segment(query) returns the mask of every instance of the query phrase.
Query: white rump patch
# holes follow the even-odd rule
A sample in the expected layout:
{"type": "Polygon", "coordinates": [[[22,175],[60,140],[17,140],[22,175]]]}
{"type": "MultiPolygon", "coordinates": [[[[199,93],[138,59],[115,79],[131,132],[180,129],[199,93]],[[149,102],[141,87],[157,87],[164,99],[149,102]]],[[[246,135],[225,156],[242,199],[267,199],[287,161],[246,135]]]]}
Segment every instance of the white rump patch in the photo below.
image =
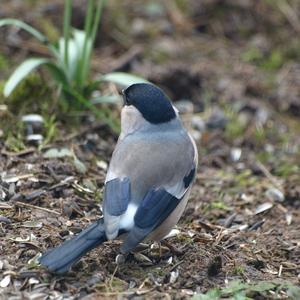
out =
{"type": "Polygon", "coordinates": [[[132,229],[134,225],[134,217],[136,213],[138,207],[136,204],[130,203],[128,206],[128,207],[124,214],[121,215],[120,220],[120,224],[119,228],[123,229],[128,230],[132,229]]]}

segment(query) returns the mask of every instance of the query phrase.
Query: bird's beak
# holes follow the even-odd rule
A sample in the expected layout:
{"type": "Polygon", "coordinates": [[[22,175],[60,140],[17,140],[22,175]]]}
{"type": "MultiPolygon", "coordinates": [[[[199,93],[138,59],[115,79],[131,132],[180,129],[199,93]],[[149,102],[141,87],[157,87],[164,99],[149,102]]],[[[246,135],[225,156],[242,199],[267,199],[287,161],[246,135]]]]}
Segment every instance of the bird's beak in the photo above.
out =
{"type": "Polygon", "coordinates": [[[128,104],[125,93],[125,89],[124,88],[121,92],[123,99],[123,106],[128,105],[128,104]]]}

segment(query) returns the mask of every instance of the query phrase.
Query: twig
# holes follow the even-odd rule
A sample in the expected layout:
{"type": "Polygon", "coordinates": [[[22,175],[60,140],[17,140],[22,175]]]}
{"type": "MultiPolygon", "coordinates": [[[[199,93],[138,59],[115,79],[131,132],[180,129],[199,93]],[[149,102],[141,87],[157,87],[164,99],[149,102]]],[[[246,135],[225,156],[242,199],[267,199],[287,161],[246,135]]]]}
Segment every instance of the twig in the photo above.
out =
{"type": "Polygon", "coordinates": [[[31,208],[40,210],[51,213],[58,215],[60,215],[60,213],[54,210],[52,210],[45,208],[41,207],[26,203],[17,201],[16,203],[15,201],[15,205],[23,207],[31,208]]]}
{"type": "Polygon", "coordinates": [[[111,72],[115,71],[119,71],[124,69],[125,68],[133,61],[143,52],[143,48],[140,46],[135,46],[131,48],[128,51],[118,59],[114,61],[114,62],[109,68],[111,72]]]}
{"type": "Polygon", "coordinates": [[[289,4],[287,1],[277,1],[277,5],[282,14],[285,16],[287,20],[295,30],[296,31],[299,33],[300,31],[300,22],[298,17],[294,10],[289,4]]]}
{"type": "Polygon", "coordinates": [[[273,185],[280,189],[282,188],[281,184],[269,171],[260,161],[257,161],[256,163],[258,167],[262,172],[270,181],[273,185]]]}
{"type": "Polygon", "coordinates": [[[14,207],[12,206],[11,206],[5,203],[0,203],[0,209],[11,209],[14,207]]]}
{"type": "Polygon", "coordinates": [[[284,266],[280,265],[278,273],[278,277],[281,277],[283,267],[284,266]]]}
{"type": "MultiPolygon", "coordinates": [[[[33,147],[29,147],[31,148],[28,148],[18,152],[12,152],[4,150],[1,151],[1,154],[7,156],[15,157],[28,155],[38,151],[38,149],[33,147]]],[[[52,147],[54,147],[54,145],[49,144],[44,146],[39,150],[44,150],[48,149],[52,147]]]]}
{"type": "Polygon", "coordinates": [[[170,268],[169,272],[172,272],[174,270],[185,261],[183,260],[180,261],[170,268]]]}
{"type": "Polygon", "coordinates": [[[118,265],[117,265],[109,281],[109,286],[112,291],[113,289],[112,284],[116,273],[118,269],[118,265]]]}
{"type": "Polygon", "coordinates": [[[1,151],[1,153],[2,155],[14,157],[15,156],[21,156],[25,155],[30,154],[36,151],[36,148],[29,148],[24,150],[23,150],[19,152],[11,152],[4,150],[1,151]]]}

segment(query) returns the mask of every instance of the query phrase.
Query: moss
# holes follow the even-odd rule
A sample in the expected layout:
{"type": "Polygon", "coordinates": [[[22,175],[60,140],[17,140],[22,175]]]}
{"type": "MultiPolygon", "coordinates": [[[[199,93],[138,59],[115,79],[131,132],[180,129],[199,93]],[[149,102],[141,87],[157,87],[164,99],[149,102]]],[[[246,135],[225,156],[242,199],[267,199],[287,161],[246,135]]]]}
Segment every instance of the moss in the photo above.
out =
{"type": "Polygon", "coordinates": [[[42,78],[42,77],[37,74],[32,74],[27,77],[19,84],[10,97],[3,100],[8,106],[10,111],[15,114],[34,113],[41,113],[43,110],[48,112],[52,105],[52,94],[50,89],[42,78]]]}
{"type": "Polygon", "coordinates": [[[266,59],[262,61],[259,65],[261,67],[267,70],[271,70],[270,71],[279,69],[284,64],[285,60],[285,59],[284,55],[280,49],[274,49],[266,58],[266,59]]]}
{"type": "Polygon", "coordinates": [[[250,186],[256,183],[258,179],[254,176],[252,176],[252,174],[251,170],[247,169],[246,169],[240,173],[241,174],[236,175],[235,180],[236,184],[240,187],[243,187],[250,186]]]}
{"type": "Polygon", "coordinates": [[[297,164],[288,162],[283,162],[277,167],[275,167],[274,174],[277,176],[281,177],[286,178],[294,174],[299,174],[300,170],[299,166],[297,164]]]}
{"type": "Polygon", "coordinates": [[[290,44],[284,47],[280,46],[282,45],[273,47],[271,51],[268,51],[264,53],[259,48],[255,47],[250,47],[244,51],[241,55],[241,59],[246,62],[254,64],[263,69],[268,71],[272,71],[280,69],[286,62],[293,60],[299,60],[300,56],[299,49],[299,41],[295,41],[290,44]]]}
{"type": "Polygon", "coordinates": [[[217,209],[226,210],[230,210],[230,209],[224,202],[220,201],[214,201],[216,202],[212,202],[210,206],[210,209],[217,209]]]}
{"type": "Polygon", "coordinates": [[[245,268],[242,266],[235,266],[234,271],[233,270],[234,274],[239,275],[243,275],[245,272],[245,268]]]}
{"type": "Polygon", "coordinates": [[[18,152],[24,150],[26,147],[23,141],[23,138],[21,132],[16,133],[18,134],[9,133],[5,140],[5,145],[9,151],[16,152],[18,152]]]}
{"type": "Polygon", "coordinates": [[[7,58],[3,55],[0,54],[0,70],[5,70],[8,66],[8,62],[7,58]]]}
{"type": "Polygon", "coordinates": [[[257,63],[263,59],[263,54],[259,48],[255,47],[251,47],[247,49],[241,54],[241,59],[246,62],[257,63]]]}
{"type": "Polygon", "coordinates": [[[225,128],[225,137],[230,140],[234,140],[240,137],[244,134],[246,126],[240,122],[237,115],[231,115],[229,120],[225,128]]]}

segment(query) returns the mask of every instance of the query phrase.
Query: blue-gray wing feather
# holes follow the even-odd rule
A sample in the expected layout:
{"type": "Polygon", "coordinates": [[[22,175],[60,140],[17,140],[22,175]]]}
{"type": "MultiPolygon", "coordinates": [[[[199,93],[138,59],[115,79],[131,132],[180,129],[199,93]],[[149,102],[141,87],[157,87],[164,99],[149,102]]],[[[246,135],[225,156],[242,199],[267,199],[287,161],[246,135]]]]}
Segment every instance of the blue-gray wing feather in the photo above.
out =
{"type": "Polygon", "coordinates": [[[134,226],[131,230],[121,248],[121,251],[124,253],[131,251],[168,217],[177,206],[181,199],[176,198],[176,197],[169,193],[163,188],[157,189],[152,189],[147,193],[137,211],[134,218],[134,226]]]}
{"type": "Polygon", "coordinates": [[[119,222],[122,215],[126,212],[131,196],[131,185],[130,181],[128,177],[121,178],[116,178],[106,182],[104,196],[103,208],[104,220],[104,226],[107,239],[112,239],[116,237],[120,229],[119,222]]]}
{"type": "Polygon", "coordinates": [[[180,200],[166,191],[163,187],[158,189],[153,189],[148,192],[142,202],[138,209],[134,218],[135,225],[140,228],[151,228],[160,224],[175,208],[178,204],[180,200]]]}
{"type": "Polygon", "coordinates": [[[104,199],[104,204],[105,210],[109,215],[114,216],[119,216],[123,214],[126,210],[128,206],[128,204],[130,200],[130,181],[128,177],[120,179],[121,178],[116,178],[112,180],[107,182],[105,186],[104,199]]]}
{"type": "Polygon", "coordinates": [[[184,186],[185,188],[189,187],[193,180],[194,180],[196,171],[196,167],[194,166],[188,174],[188,175],[185,176],[183,180],[184,182],[184,186]]]}

